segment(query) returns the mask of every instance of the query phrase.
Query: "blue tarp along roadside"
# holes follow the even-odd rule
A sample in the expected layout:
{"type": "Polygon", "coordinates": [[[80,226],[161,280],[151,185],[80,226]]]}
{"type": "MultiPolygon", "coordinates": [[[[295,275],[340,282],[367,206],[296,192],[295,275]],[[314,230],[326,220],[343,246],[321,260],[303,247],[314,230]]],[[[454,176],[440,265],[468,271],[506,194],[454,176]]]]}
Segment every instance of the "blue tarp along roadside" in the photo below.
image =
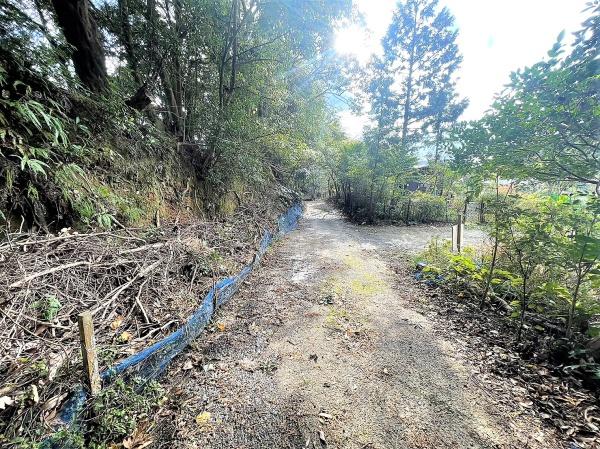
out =
{"type": "MultiPolygon", "coordinates": [[[[121,374],[134,375],[146,380],[154,379],[160,376],[174,357],[180,353],[196,338],[200,335],[210,321],[217,308],[229,300],[239,289],[242,283],[260,263],[261,259],[272,242],[296,228],[299,219],[303,211],[301,203],[296,202],[284,213],[279,217],[277,229],[275,233],[265,230],[258,249],[251,262],[247,265],[236,275],[219,280],[208,292],[200,305],[183,326],[166,337],[147,348],[125,359],[116,365],[108,369],[101,374],[103,383],[110,383],[112,379],[121,374]]],[[[62,408],[59,416],[62,423],[59,427],[68,428],[76,427],[78,419],[84,407],[87,397],[86,391],[80,386],[62,408]]],[[[42,449],[59,449],[68,447],[69,442],[51,437],[42,443],[42,449]]]]}

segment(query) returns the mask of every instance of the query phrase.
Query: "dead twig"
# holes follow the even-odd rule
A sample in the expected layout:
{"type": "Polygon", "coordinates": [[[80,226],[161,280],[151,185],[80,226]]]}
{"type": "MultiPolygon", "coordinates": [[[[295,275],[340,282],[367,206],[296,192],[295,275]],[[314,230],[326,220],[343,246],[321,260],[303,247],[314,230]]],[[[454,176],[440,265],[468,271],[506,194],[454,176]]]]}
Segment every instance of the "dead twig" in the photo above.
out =
{"type": "Polygon", "coordinates": [[[103,349],[113,346],[120,335],[127,333],[131,335],[131,345],[118,339],[119,350],[130,351],[140,349],[140,342],[160,338],[182,323],[198,307],[202,294],[208,290],[213,282],[210,273],[225,276],[236,272],[251,259],[262,230],[270,224],[278,211],[276,206],[261,204],[256,207],[241,208],[225,222],[194,220],[174,227],[162,226],[160,239],[148,240],[148,228],[129,228],[125,231],[49,234],[22,231],[3,235],[0,245],[0,358],[0,384],[13,387],[10,395],[19,405],[3,411],[3,418],[0,422],[0,433],[10,438],[29,434],[53,412],[26,401],[28,385],[37,383],[39,376],[38,366],[46,366],[53,374],[44,381],[44,388],[40,389],[40,403],[46,403],[63,394],[79,378],[79,371],[68,369],[68,363],[77,359],[79,347],[75,323],[78,314],[86,310],[95,310],[98,321],[96,331],[97,345],[103,349]],[[105,322],[113,313],[117,317],[109,323],[105,322]],[[99,314],[107,317],[100,322],[99,314]]]}
{"type": "Polygon", "coordinates": [[[138,292],[137,296],[136,294],[135,302],[142,314],[146,323],[146,324],[150,324],[150,320],[147,313],[142,304],[140,300],[141,295],[143,288],[149,280],[145,279],[140,286],[138,292]]]}
{"type": "Polygon", "coordinates": [[[65,270],[79,266],[85,265],[90,266],[92,262],[84,261],[78,261],[58,266],[32,274],[20,280],[9,285],[9,289],[13,289],[21,286],[37,278],[60,271],[65,270]]]}
{"type": "Polygon", "coordinates": [[[141,246],[136,248],[125,250],[119,252],[119,255],[132,254],[141,252],[146,251],[149,249],[156,249],[161,248],[167,245],[167,242],[158,242],[160,243],[155,243],[141,246]]]}
{"type": "Polygon", "coordinates": [[[134,283],[137,280],[144,277],[158,266],[162,261],[160,259],[150,265],[143,268],[130,280],[119,287],[112,292],[104,298],[101,305],[95,309],[91,313],[93,317],[99,310],[104,309],[102,319],[106,318],[106,313],[108,309],[121,293],[134,283]]]}

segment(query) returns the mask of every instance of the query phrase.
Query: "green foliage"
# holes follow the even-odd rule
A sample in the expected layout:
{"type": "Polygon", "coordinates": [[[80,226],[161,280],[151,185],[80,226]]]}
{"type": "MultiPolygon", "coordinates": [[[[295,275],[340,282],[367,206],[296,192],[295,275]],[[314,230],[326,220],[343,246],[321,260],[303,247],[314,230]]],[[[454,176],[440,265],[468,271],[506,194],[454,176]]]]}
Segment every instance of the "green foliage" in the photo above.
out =
{"type": "Polygon", "coordinates": [[[102,228],[106,229],[110,229],[112,226],[114,219],[114,218],[110,213],[102,212],[96,215],[98,216],[96,217],[98,225],[102,228]]]}
{"type": "Polygon", "coordinates": [[[152,411],[164,401],[164,391],[157,382],[144,380],[140,378],[135,378],[126,382],[120,377],[108,387],[103,389],[99,395],[93,400],[91,413],[94,417],[88,430],[89,448],[100,448],[109,443],[120,442],[132,433],[140,420],[147,419],[152,411]]]}
{"type": "Polygon", "coordinates": [[[57,296],[53,295],[47,294],[43,299],[34,303],[35,308],[39,311],[41,318],[46,321],[53,321],[58,314],[62,306],[57,296]]]}
{"type": "Polygon", "coordinates": [[[485,273],[485,268],[481,268],[480,264],[476,262],[477,255],[475,249],[470,247],[463,247],[461,254],[456,254],[451,251],[451,242],[446,239],[435,237],[430,240],[425,250],[418,254],[414,259],[415,262],[426,262],[423,272],[426,278],[432,279],[437,281],[443,279],[458,285],[471,282],[481,282],[485,273]]]}
{"type": "Polygon", "coordinates": [[[462,60],[456,44],[457,32],[453,18],[448,9],[439,7],[437,0],[407,0],[399,2],[388,30],[383,39],[383,56],[374,58],[368,66],[358,74],[361,98],[367,101],[372,124],[364,133],[364,142],[356,143],[341,140],[337,147],[336,166],[330,166],[333,197],[341,202],[347,214],[358,221],[372,222],[382,219],[407,222],[424,222],[445,221],[449,219],[448,201],[451,195],[446,187],[452,176],[448,169],[441,163],[450,125],[455,123],[468,102],[458,99],[455,89],[455,73],[462,60]],[[423,152],[426,147],[434,152],[430,167],[416,168],[418,152],[423,152]]]}
{"type": "MultiPolygon", "coordinates": [[[[49,162],[56,152],[68,151],[69,141],[64,129],[67,119],[60,106],[52,100],[47,99],[47,104],[43,104],[36,100],[30,86],[19,80],[14,81],[9,87],[5,70],[0,67],[0,86],[5,94],[0,100],[0,141],[2,153],[5,157],[12,157],[17,160],[20,170],[28,173],[32,178],[41,177],[46,177],[49,162]],[[16,98],[11,98],[10,91],[16,92],[25,91],[16,98]],[[38,146],[41,142],[43,146],[38,146]]],[[[12,186],[12,180],[7,180],[8,184],[12,186]]]]}
{"type": "MultiPolygon", "coordinates": [[[[157,382],[144,380],[138,377],[126,381],[121,378],[116,379],[112,384],[105,388],[94,398],[89,411],[91,419],[86,421],[82,428],[63,429],[51,436],[51,440],[62,447],[94,449],[104,449],[120,443],[134,431],[140,421],[149,419],[150,415],[164,400],[164,391],[157,382]]],[[[24,439],[21,447],[32,448],[36,446],[24,439]]]]}
{"type": "Polygon", "coordinates": [[[413,260],[417,263],[425,260],[428,264],[428,267],[436,267],[438,270],[449,265],[452,254],[451,250],[452,246],[451,242],[447,239],[443,239],[436,236],[429,241],[425,250],[417,255],[413,260]]]}
{"type": "Polygon", "coordinates": [[[588,8],[590,16],[576,36],[575,44],[567,56],[563,42],[564,32],[560,35],[557,42],[549,52],[547,59],[512,74],[510,85],[498,98],[491,112],[479,121],[460,126],[453,151],[455,164],[471,170],[475,167],[511,178],[547,181],[571,181],[587,185],[600,195],[600,145],[597,131],[600,125],[600,80],[598,76],[600,65],[597,56],[599,50],[598,25],[600,14],[600,5],[596,2],[588,8]]]}
{"type": "Polygon", "coordinates": [[[400,204],[402,211],[400,211],[400,216],[408,217],[409,222],[413,221],[420,223],[444,222],[449,220],[449,208],[448,199],[442,196],[431,193],[418,191],[406,196],[400,204]]]}
{"type": "Polygon", "coordinates": [[[502,214],[488,225],[499,242],[499,256],[491,272],[491,255],[485,254],[481,263],[474,252],[468,249],[459,255],[451,254],[449,243],[433,239],[425,250],[416,260],[424,260],[429,264],[424,271],[427,278],[439,280],[439,276],[454,285],[467,285],[482,295],[488,278],[490,282],[489,291],[492,296],[503,299],[513,307],[512,317],[526,321],[527,313],[539,314],[562,321],[568,335],[586,328],[585,323],[600,312],[600,285],[597,280],[597,273],[600,267],[600,230],[597,206],[598,198],[590,195],[556,195],[552,196],[525,195],[507,197],[502,203],[502,214]]]}
{"type": "Polygon", "coordinates": [[[199,1],[184,0],[173,5],[124,1],[100,3],[91,13],[94,20],[81,24],[108,41],[102,46],[106,53],[93,55],[100,68],[105,57],[111,57],[112,74],[108,76],[108,88],[94,94],[81,88],[70,72],[72,67],[85,85],[92,87],[74,60],[90,49],[64,38],[56,3],[9,0],[0,5],[0,22],[3,38],[0,105],[0,180],[11,187],[10,195],[0,194],[0,208],[10,221],[23,216],[45,228],[49,221],[56,226],[71,225],[71,217],[90,226],[113,227],[115,220],[128,225],[146,219],[156,203],[143,198],[143,193],[160,183],[170,189],[174,183],[189,184],[198,206],[210,215],[233,210],[237,203],[230,198],[231,191],[262,190],[274,182],[306,189],[309,184],[297,183],[296,173],[311,173],[310,185],[314,191],[321,172],[314,168],[316,149],[322,144],[333,117],[327,106],[329,95],[341,93],[340,61],[330,55],[335,21],[350,13],[350,0],[249,3],[237,0],[199,1]],[[175,140],[188,144],[175,151],[175,140]],[[111,191],[96,191],[101,183],[111,191]],[[56,188],[60,190],[62,201],[57,201],[56,188]]]}
{"type": "Polygon", "coordinates": [[[498,249],[498,264],[488,273],[492,294],[497,294],[499,289],[511,288],[505,295],[510,299],[522,324],[529,312],[563,320],[567,337],[584,329],[587,321],[600,310],[597,272],[600,256],[600,237],[598,199],[600,192],[600,148],[597,131],[600,124],[599,94],[598,25],[600,18],[600,4],[593,2],[586,8],[589,16],[576,36],[574,44],[569,50],[562,42],[565,33],[561,34],[545,60],[512,74],[510,84],[498,97],[491,112],[478,121],[458,125],[450,149],[453,167],[464,175],[484,179],[496,178],[496,194],[485,193],[478,199],[488,207],[482,221],[489,221],[489,229],[498,249]],[[500,192],[501,179],[511,179],[509,190],[500,192]],[[514,273],[511,279],[502,280],[497,273],[514,273]],[[538,194],[526,195],[525,191],[534,191],[538,194]],[[516,197],[515,189],[523,193],[516,197]]]}
{"type": "MultiPolygon", "coordinates": [[[[62,429],[57,432],[51,436],[49,441],[56,444],[66,448],[73,449],[86,449],[86,444],[84,436],[78,431],[74,429],[62,429]]],[[[24,446],[27,448],[33,448],[37,449],[41,446],[39,443],[31,446],[24,446]]]]}

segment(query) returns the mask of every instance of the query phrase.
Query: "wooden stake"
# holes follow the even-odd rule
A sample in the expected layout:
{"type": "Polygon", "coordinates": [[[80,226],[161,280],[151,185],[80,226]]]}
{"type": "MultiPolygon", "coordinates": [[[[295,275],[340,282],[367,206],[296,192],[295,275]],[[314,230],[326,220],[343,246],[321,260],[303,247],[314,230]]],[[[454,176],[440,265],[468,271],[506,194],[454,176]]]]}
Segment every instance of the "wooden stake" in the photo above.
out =
{"type": "Polygon", "coordinates": [[[464,227],[462,218],[462,214],[459,214],[457,224],[452,226],[452,251],[460,253],[463,245],[464,239],[464,227]]]}
{"type": "Polygon", "coordinates": [[[93,397],[101,391],[101,383],[99,373],[95,342],[92,316],[91,312],[87,311],[78,315],[78,321],[82,354],[83,359],[84,377],[84,382],[90,393],[93,397]]]}
{"type": "Polygon", "coordinates": [[[458,225],[453,225],[452,228],[452,252],[458,252],[458,225]]]}
{"type": "Polygon", "coordinates": [[[457,252],[461,252],[464,236],[464,232],[463,215],[459,213],[458,218],[457,229],[456,240],[457,248],[457,252]]]}

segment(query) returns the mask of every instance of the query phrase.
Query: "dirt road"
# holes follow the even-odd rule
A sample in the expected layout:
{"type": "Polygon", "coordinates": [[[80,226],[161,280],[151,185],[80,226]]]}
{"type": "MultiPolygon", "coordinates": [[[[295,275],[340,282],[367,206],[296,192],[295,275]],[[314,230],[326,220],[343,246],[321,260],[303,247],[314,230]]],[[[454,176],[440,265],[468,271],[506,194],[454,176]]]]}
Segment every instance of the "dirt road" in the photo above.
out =
{"type": "MultiPolygon", "coordinates": [[[[410,305],[415,296],[425,294],[408,278],[403,279],[389,269],[389,254],[409,254],[423,247],[432,235],[449,235],[449,229],[426,227],[360,227],[348,223],[323,202],[310,202],[298,229],[271,248],[261,269],[253,275],[247,286],[220,312],[212,329],[185,355],[181,356],[168,373],[169,403],[156,422],[155,447],[250,448],[498,448],[558,448],[536,420],[518,418],[509,400],[486,390],[477,373],[458,356],[452,341],[440,338],[430,322],[410,305]]],[[[481,241],[482,233],[466,230],[466,243],[481,241]]]]}

